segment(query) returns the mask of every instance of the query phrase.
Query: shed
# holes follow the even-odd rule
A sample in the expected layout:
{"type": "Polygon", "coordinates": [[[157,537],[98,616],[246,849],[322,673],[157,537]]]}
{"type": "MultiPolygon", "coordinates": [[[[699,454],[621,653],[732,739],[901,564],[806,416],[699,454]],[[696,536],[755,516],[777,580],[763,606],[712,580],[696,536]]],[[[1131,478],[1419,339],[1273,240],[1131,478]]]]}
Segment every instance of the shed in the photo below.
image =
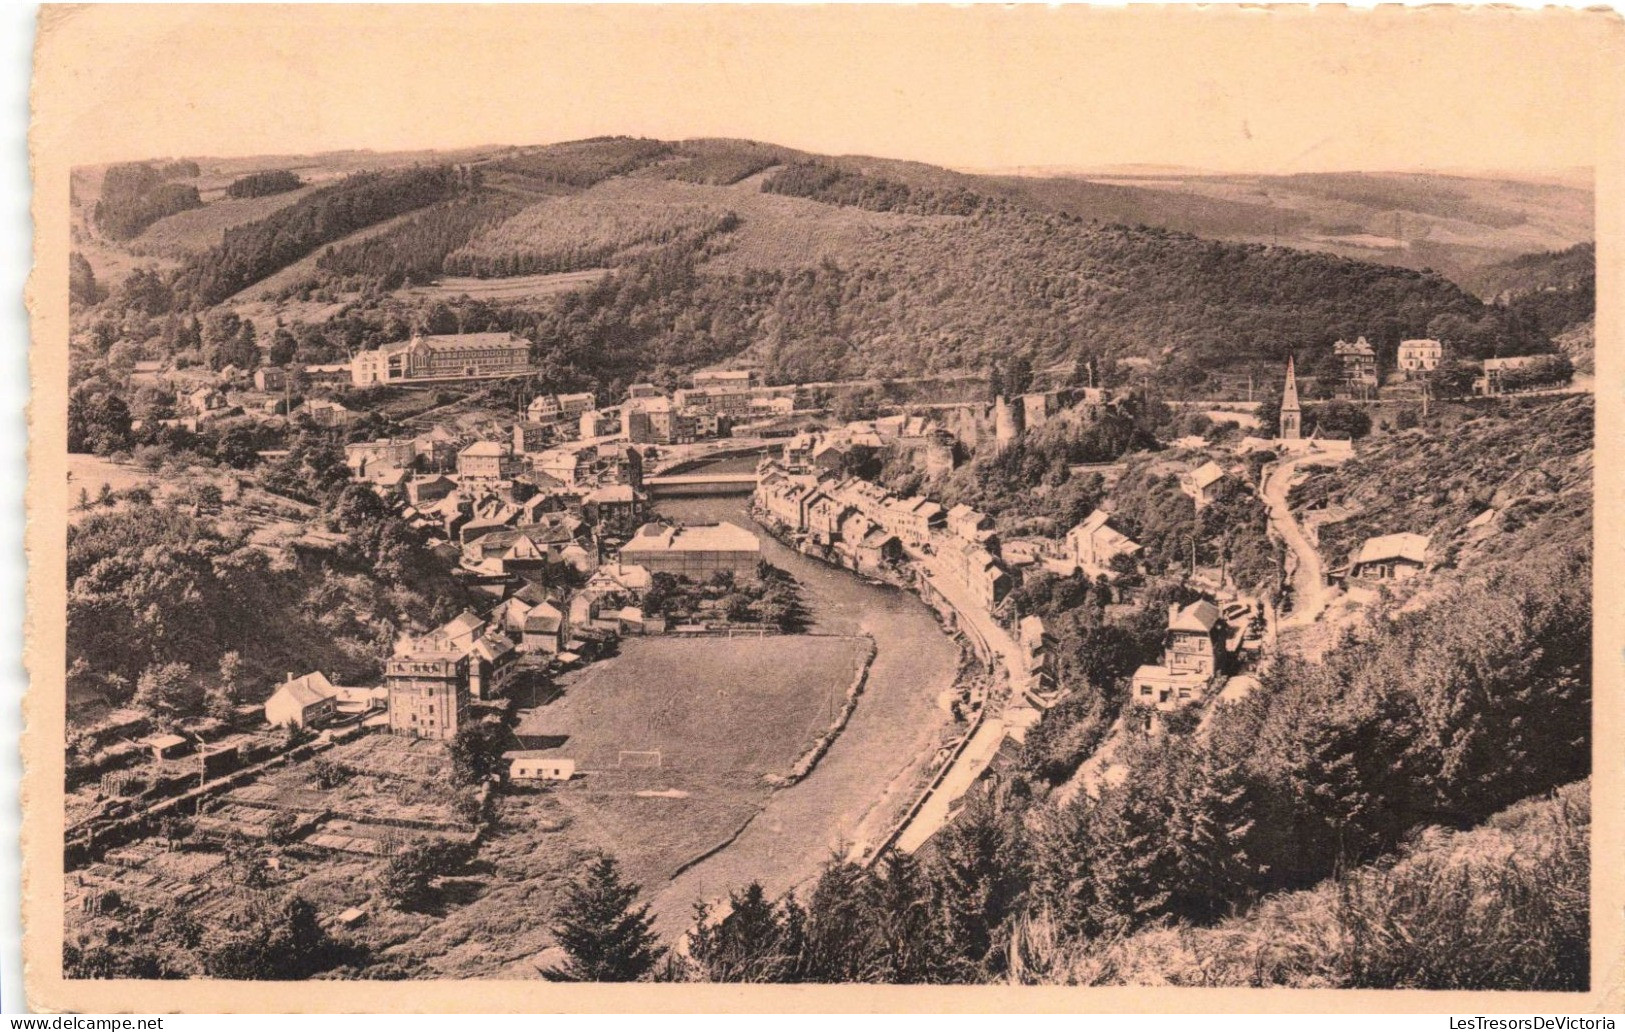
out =
{"type": "Polygon", "coordinates": [[[517,780],[568,781],[575,775],[576,760],[556,756],[544,750],[516,750],[504,753],[502,757],[510,762],[509,779],[517,780]]]}
{"type": "Polygon", "coordinates": [[[142,744],[151,749],[154,758],[160,760],[172,758],[181,755],[187,751],[189,746],[188,740],[177,734],[162,734],[148,738],[142,744]]]}

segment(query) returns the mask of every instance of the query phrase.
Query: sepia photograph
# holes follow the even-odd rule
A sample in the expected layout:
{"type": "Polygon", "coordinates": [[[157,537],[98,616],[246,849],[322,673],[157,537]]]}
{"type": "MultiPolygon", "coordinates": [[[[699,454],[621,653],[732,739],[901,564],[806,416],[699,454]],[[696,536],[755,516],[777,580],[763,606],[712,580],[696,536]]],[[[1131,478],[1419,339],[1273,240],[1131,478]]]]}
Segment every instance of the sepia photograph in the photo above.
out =
{"type": "Polygon", "coordinates": [[[1593,673],[1617,679],[1618,645],[1594,671],[1594,451],[1618,341],[1616,167],[1620,21],[1572,12],[1261,12],[907,8],[108,8],[92,5],[42,14],[33,141],[40,262],[34,277],[28,841],[30,986],[44,1009],[119,1009],[100,988],[139,983],[150,1010],[213,983],[308,982],[313,995],[215,996],[202,1009],[388,1009],[405,1005],[376,983],[459,983],[465,1008],[533,1009],[574,984],[997,987],[1010,1007],[1047,990],[1119,989],[1114,1008],[1156,1007],[1147,989],[1245,990],[1263,1008],[1272,989],[1541,992],[1590,1010],[1618,973],[1618,756],[1593,768],[1604,719],[1593,673]],[[1592,811],[1610,810],[1612,849],[1593,851],[1592,811]],[[1599,324],[1599,271],[1615,290],[1599,324]]]}

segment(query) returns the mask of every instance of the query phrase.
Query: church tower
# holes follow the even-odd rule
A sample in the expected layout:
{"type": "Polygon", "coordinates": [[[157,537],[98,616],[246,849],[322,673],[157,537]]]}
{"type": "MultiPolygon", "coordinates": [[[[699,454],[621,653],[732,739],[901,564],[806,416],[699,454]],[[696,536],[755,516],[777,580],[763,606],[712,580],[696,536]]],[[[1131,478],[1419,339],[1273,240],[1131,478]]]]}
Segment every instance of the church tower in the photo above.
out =
{"type": "Polygon", "coordinates": [[[1299,440],[1301,435],[1301,412],[1296,385],[1293,358],[1289,355],[1286,377],[1280,411],[1280,439],[1291,441],[1299,440]]]}

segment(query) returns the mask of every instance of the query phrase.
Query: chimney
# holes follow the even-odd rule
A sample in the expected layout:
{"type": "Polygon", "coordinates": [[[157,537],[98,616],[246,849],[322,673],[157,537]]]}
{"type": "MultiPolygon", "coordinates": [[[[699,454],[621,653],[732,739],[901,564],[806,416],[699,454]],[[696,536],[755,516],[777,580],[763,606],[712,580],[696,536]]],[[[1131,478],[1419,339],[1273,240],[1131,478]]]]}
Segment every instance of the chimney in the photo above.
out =
{"type": "Polygon", "coordinates": [[[1168,607],[1168,621],[1170,625],[1174,622],[1177,617],[1179,611],[1179,607],[1177,603],[1170,603],[1168,607]]]}
{"type": "Polygon", "coordinates": [[[293,672],[290,671],[286,673],[286,682],[290,683],[296,678],[293,672]]]}

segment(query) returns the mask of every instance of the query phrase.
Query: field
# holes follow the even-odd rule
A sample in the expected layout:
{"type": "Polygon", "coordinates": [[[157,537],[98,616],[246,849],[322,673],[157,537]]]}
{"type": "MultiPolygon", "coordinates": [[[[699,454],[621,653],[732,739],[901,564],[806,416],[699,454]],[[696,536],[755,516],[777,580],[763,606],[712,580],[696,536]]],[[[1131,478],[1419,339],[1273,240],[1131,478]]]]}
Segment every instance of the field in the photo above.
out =
{"type": "Polygon", "coordinates": [[[860,638],[824,636],[633,640],[623,642],[621,655],[600,662],[565,680],[563,697],[523,715],[515,732],[525,744],[577,760],[580,777],[552,795],[581,824],[585,843],[612,851],[651,894],[688,862],[723,842],[757,812],[772,790],[763,775],[784,774],[832,722],[862,660],[865,643],[860,638]],[[660,751],[659,769],[620,769],[621,751],[660,751]]]}
{"type": "Polygon", "coordinates": [[[599,772],[617,767],[620,750],[660,750],[663,769],[686,772],[771,774],[784,772],[831,722],[861,659],[861,642],[851,638],[811,636],[634,640],[624,641],[620,655],[598,663],[563,681],[564,696],[524,715],[515,732],[522,738],[566,738],[557,754],[575,759],[582,771],[599,772]]]}
{"type": "Polygon", "coordinates": [[[131,242],[130,249],[133,253],[182,258],[205,251],[220,244],[227,229],[260,219],[307,196],[316,187],[306,186],[298,189],[257,198],[233,199],[223,197],[197,208],[175,214],[157,221],[131,242]]]}

